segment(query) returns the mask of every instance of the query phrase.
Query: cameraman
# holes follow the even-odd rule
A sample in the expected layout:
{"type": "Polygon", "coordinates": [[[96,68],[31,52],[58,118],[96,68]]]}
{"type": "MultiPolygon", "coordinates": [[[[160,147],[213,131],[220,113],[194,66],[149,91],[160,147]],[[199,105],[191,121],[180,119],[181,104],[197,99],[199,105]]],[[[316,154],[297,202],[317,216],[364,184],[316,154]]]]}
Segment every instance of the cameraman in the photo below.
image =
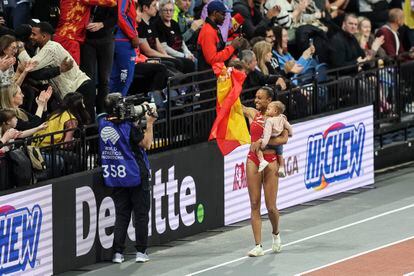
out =
{"type": "Polygon", "coordinates": [[[153,124],[156,120],[156,114],[153,109],[151,113],[145,112],[146,122],[146,130],[144,131],[138,127],[137,123],[130,120],[119,120],[116,113],[118,103],[123,99],[120,93],[113,93],[106,96],[104,103],[104,107],[105,113],[98,116],[99,130],[99,147],[105,185],[109,187],[113,187],[113,199],[115,203],[116,213],[116,218],[114,232],[114,240],[113,247],[114,253],[112,261],[115,263],[122,263],[124,259],[123,253],[125,240],[132,210],[134,211],[135,222],[136,254],[136,262],[147,262],[149,258],[146,252],[147,246],[150,203],[149,162],[145,150],[150,148],[153,138],[153,124]]]}

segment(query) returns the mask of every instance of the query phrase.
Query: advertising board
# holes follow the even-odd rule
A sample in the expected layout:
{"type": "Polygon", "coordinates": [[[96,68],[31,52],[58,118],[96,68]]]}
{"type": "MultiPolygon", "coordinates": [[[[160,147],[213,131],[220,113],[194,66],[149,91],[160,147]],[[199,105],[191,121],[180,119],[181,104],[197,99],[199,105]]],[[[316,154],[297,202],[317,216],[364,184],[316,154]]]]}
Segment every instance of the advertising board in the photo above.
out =
{"type": "MultiPolygon", "coordinates": [[[[277,203],[279,209],[285,208],[370,184],[374,183],[373,120],[373,106],[367,106],[349,111],[323,117],[293,125],[293,135],[284,147],[285,170],[287,174],[285,178],[279,178],[279,187],[277,203]]],[[[250,218],[250,207],[246,177],[246,158],[249,148],[248,144],[238,148],[225,157],[224,163],[225,225],[250,218]]],[[[262,198],[261,211],[266,213],[263,196],[262,198]]]]}
{"type": "Polygon", "coordinates": [[[5,195],[0,197],[0,275],[12,274],[27,275],[53,275],[53,243],[52,200],[52,189],[51,185],[46,185],[41,187],[5,195]]]}

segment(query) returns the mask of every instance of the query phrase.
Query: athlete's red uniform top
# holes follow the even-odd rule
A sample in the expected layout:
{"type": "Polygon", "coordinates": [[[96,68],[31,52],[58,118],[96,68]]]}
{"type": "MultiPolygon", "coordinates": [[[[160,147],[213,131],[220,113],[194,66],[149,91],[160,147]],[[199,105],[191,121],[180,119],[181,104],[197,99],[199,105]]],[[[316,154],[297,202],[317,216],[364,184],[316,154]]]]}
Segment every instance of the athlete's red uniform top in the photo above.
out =
{"type": "MultiPolygon", "coordinates": [[[[262,137],[264,129],[265,118],[264,117],[260,112],[257,112],[250,126],[251,141],[252,143],[257,141],[262,137]]],[[[248,159],[252,160],[258,167],[260,162],[257,155],[255,152],[250,151],[248,154],[248,159]]],[[[277,160],[277,155],[273,153],[269,154],[264,154],[264,159],[270,163],[276,160],[277,160]]]]}

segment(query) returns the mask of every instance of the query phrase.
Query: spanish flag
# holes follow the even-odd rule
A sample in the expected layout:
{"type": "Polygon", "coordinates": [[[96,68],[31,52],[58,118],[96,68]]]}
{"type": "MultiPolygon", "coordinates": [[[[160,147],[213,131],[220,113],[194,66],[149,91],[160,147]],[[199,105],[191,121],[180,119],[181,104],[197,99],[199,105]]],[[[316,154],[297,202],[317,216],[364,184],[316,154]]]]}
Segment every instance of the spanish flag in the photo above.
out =
{"type": "Polygon", "coordinates": [[[217,115],[211,130],[209,140],[216,139],[219,148],[223,155],[223,156],[228,154],[236,148],[241,145],[250,143],[250,137],[245,118],[242,111],[242,106],[239,97],[242,90],[242,85],[246,77],[245,73],[233,68],[227,68],[221,63],[213,65],[213,69],[217,77],[217,98],[216,111],[217,115]]]}

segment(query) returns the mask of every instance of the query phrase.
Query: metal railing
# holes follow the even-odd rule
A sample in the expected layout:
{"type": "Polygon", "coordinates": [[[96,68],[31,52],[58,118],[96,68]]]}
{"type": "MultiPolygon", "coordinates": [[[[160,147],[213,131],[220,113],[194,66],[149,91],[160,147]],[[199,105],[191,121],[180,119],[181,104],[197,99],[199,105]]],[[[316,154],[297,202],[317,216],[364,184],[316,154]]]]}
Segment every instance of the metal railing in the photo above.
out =
{"type": "MultiPolygon", "coordinates": [[[[384,145],[382,140],[387,132],[403,130],[406,135],[404,139],[408,139],[408,131],[414,127],[414,82],[413,78],[414,66],[414,61],[403,62],[396,59],[387,62],[386,66],[380,68],[372,67],[359,72],[348,73],[353,67],[347,67],[321,72],[326,75],[321,79],[320,72],[310,75],[301,76],[291,80],[291,84],[297,83],[301,85],[292,86],[286,91],[275,91],[275,98],[285,103],[287,117],[292,122],[311,116],[316,116],[328,112],[336,111],[343,108],[350,108],[368,104],[374,104],[375,134],[380,148],[384,145]]],[[[207,141],[216,113],[215,107],[216,101],[216,80],[211,77],[211,70],[173,77],[169,79],[167,89],[167,99],[165,109],[159,111],[160,117],[154,124],[154,141],[149,154],[207,141]]],[[[48,178],[61,176],[93,168],[98,165],[97,153],[98,149],[96,125],[92,125],[81,129],[75,129],[75,140],[68,142],[55,143],[51,136],[51,145],[41,148],[51,170],[50,175],[42,176],[48,178]]],[[[253,106],[255,93],[259,87],[251,87],[243,90],[241,96],[243,104],[247,106],[253,106]]],[[[0,157],[0,180],[5,170],[5,166],[4,157],[0,157]]],[[[23,144],[30,144],[36,138],[23,139],[23,144]]],[[[67,131],[44,135],[49,136],[67,131]]]]}

